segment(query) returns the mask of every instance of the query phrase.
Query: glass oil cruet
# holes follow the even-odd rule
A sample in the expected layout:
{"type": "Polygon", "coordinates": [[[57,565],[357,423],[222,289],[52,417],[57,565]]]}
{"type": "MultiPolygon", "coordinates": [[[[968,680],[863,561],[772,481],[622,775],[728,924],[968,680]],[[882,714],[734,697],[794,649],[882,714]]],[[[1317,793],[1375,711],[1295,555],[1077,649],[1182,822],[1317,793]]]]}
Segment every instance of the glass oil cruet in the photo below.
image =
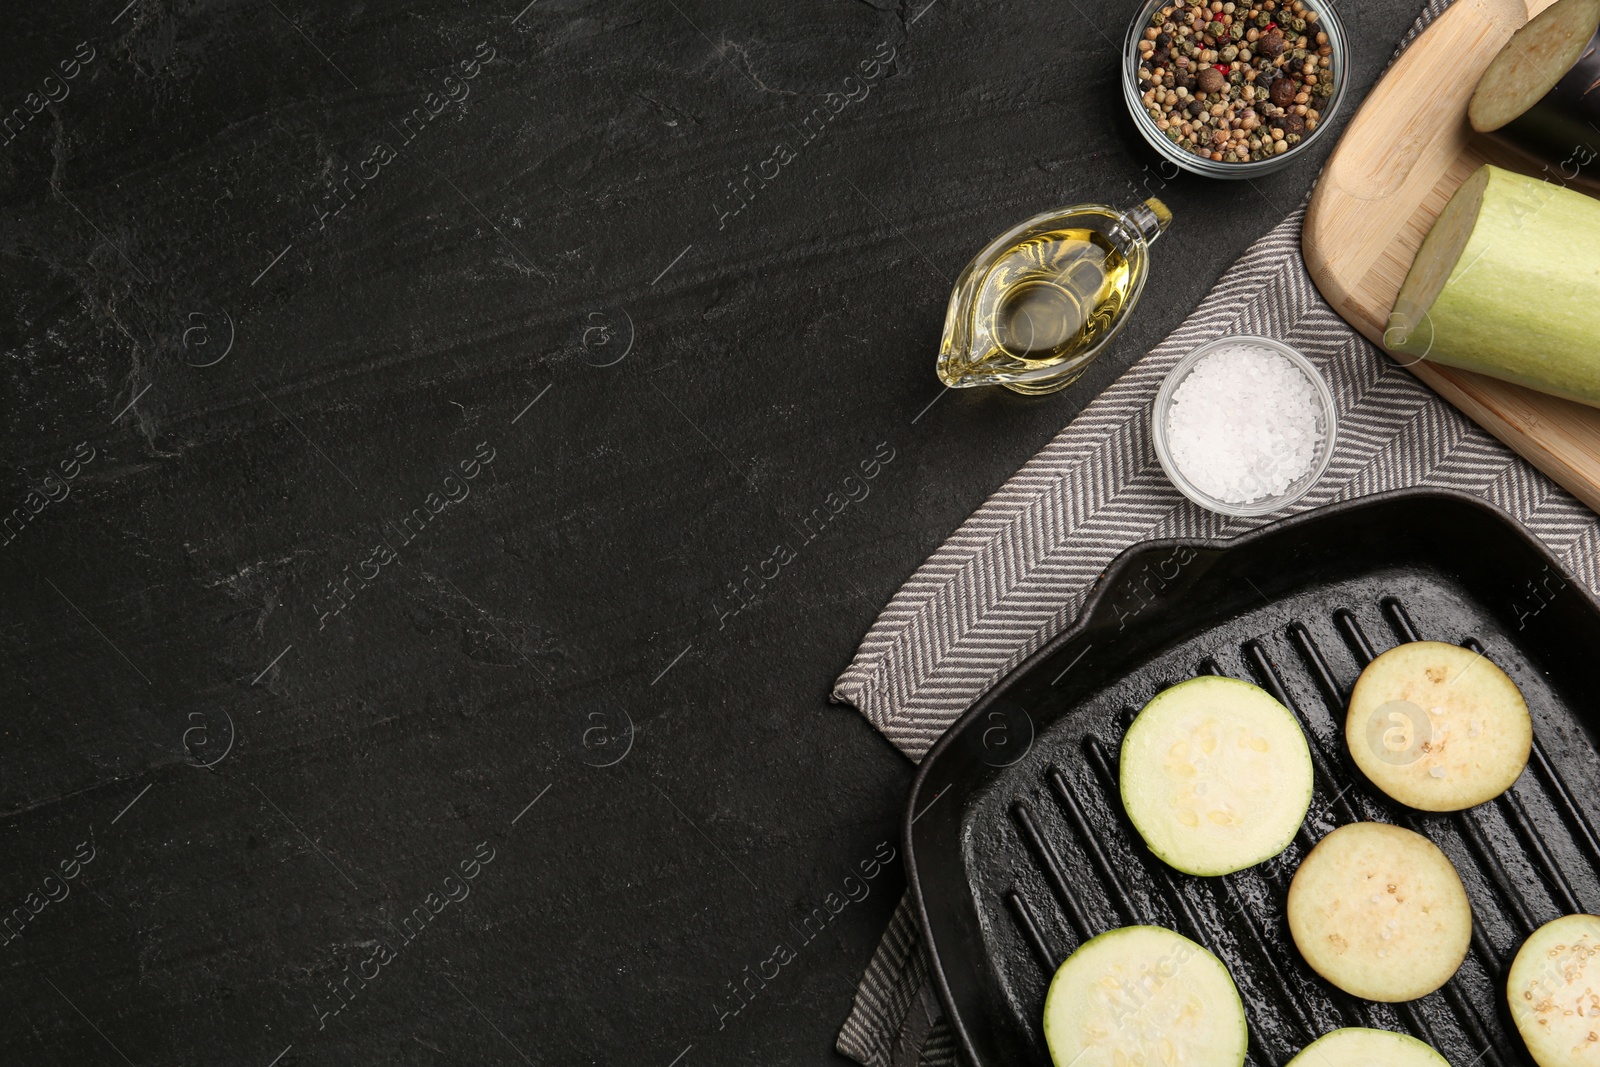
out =
{"type": "Polygon", "coordinates": [[[1035,215],[995,238],[964,268],[951,294],[937,366],[938,377],[949,387],[999,385],[1023,394],[1045,394],[1072,384],[1121,328],[1142,291],[1149,269],[1149,248],[1171,222],[1171,213],[1159,199],[1151,198],[1122,211],[1093,203],[1035,215]]]}

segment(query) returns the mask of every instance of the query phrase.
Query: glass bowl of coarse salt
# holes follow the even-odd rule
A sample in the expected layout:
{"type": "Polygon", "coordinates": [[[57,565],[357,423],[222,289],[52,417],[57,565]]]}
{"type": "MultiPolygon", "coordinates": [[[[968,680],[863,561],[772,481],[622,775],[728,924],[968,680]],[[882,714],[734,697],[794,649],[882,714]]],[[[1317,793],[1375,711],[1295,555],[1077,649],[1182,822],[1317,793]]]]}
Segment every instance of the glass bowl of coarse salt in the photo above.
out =
{"type": "Polygon", "coordinates": [[[1153,439],[1158,460],[1173,485],[1189,499],[1211,511],[1230,516],[1263,516],[1284,509],[1306,495],[1326,470],[1333,454],[1337,422],[1332,393],[1319,371],[1297,351],[1280,341],[1259,336],[1233,335],[1210,342],[1187,354],[1168,374],[1158,392],[1153,409],[1153,439]]]}

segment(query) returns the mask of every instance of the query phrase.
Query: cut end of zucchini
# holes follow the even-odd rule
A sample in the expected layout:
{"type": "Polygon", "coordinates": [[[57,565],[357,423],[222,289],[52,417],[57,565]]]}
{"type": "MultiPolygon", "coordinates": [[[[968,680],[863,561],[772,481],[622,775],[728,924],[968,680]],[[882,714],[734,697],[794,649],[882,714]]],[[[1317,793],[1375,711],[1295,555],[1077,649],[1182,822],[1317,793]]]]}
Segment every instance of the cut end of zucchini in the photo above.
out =
{"type": "Polygon", "coordinates": [[[1508,974],[1507,992],[1510,1014],[1533,1059],[1542,1067],[1572,1067],[1600,1064],[1600,917],[1579,914],[1561,917],[1539,928],[1523,943],[1508,974]]]}
{"type": "Polygon", "coordinates": [[[1558,0],[1515,32],[1484,73],[1469,103],[1468,116],[1473,130],[1480,132],[1494,132],[1529,111],[1546,96],[1576,63],[1600,24],[1600,0],[1558,0]]]}
{"type": "Polygon", "coordinates": [[[1429,312],[1460,259],[1473,232],[1492,171],[1486,164],[1473,173],[1454,193],[1427,234],[1400,289],[1383,338],[1386,348],[1422,358],[1432,350],[1434,339],[1429,312]]]}
{"type": "Polygon", "coordinates": [[[1134,926],[1113,930],[1085,942],[1060,966],[1051,983],[1044,1008],[1044,1034],[1056,1067],[1127,1067],[1132,1064],[1159,1064],[1165,1067],[1242,1067],[1249,1037],[1243,1005],[1231,975],[1219,959],[1199,944],[1162,927],[1134,926]]]}
{"type": "Polygon", "coordinates": [[[1292,881],[1286,904],[1290,932],[1305,961],[1328,982],[1353,995],[1383,1003],[1414,1000],[1441,987],[1458,970],[1468,951],[1472,929],[1472,909],[1456,870],[1441,850],[1425,838],[1408,830],[1379,823],[1356,823],[1334,830],[1307,855],[1292,881]]]}
{"type": "Polygon", "coordinates": [[[1514,783],[1529,761],[1533,728],[1526,704],[1514,681],[1482,654],[1442,642],[1411,642],[1382,653],[1362,673],[1353,689],[1346,722],[1346,739],[1354,762],[1379,789],[1400,803],[1424,811],[1453,811],[1475,806],[1497,797],[1514,783]]]}
{"type": "Polygon", "coordinates": [[[1411,1036],[1389,1031],[1360,1028],[1342,1028],[1329,1033],[1306,1046],[1285,1067],[1450,1067],[1448,1061],[1433,1047],[1411,1036]]]}
{"type": "MultiPolygon", "coordinates": [[[[1432,363],[1479,373],[1600,408],[1600,366],[1595,357],[1595,338],[1600,329],[1600,202],[1562,185],[1488,165],[1474,172],[1452,196],[1424,240],[1402,284],[1382,339],[1386,349],[1432,363]]],[[[1600,94],[1596,94],[1596,122],[1600,124],[1600,94]]]]}
{"type": "Polygon", "coordinates": [[[1259,687],[1231,678],[1202,676],[1166,689],[1142,709],[1123,740],[1120,761],[1120,785],[1123,804],[1131,821],[1155,856],[1182,872],[1202,876],[1222,875],[1247,868],[1281,853],[1296,836],[1312,797],[1313,767],[1305,735],[1293,714],[1259,687]]]}

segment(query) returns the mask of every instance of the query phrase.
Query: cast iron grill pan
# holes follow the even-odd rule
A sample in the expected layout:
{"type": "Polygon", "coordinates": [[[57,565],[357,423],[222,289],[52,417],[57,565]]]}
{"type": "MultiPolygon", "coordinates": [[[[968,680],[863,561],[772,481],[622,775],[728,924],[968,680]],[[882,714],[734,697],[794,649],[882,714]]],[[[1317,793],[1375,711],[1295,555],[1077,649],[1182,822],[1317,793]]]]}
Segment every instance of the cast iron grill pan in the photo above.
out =
{"type": "Polygon", "coordinates": [[[1503,513],[1462,493],[1402,491],[1320,509],[1221,544],[1154,542],[1128,550],[1106,571],[1075,627],[1033,656],[954,725],[924,761],[908,803],[905,832],[911,885],[929,945],[932,975],[967,1056],[978,1065],[1050,1064],[1040,1025],[1044,995],[1054,968],[1083,941],[1110,928],[1145,922],[1175,929],[1216,952],[1236,978],[1251,1026],[1250,1065],[1278,1067],[1317,1036],[1344,1025],[1408,1032],[1434,1045],[1457,1067],[1533,1067],[1503,1007],[1504,973],[1525,936],[1559,914],[1600,910],[1600,757],[1595,748],[1592,670],[1600,669],[1600,606],[1503,513]],[[1148,853],[1122,813],[1116,780],[1120,739],[1136,710],[1164,687],[1201,673],[1229,675],[1261,685],[1297,714],[1310,742],[1316,781],[1310,813],[1294,844],[1274,861],[1230,876],[1200,879],[1173,871],[1148,853]],[[1358,1000],[1335,989],[1305,966],[1287,931],[1283,910],[1289,881],[1305,852],[1334,827],[1366,819],[1406,826],[1436,842],[1457,865],[1476,914],[1468,961],[1444,989],[1412,1003],[1387,1005],[1358,1000]],[[1343,740],[1344,703],[1362,666],[1394,644],[1420,639],[1456,642],[1488,656],[1522,688],[1534,720],[1535,742],[1529,768],[1504,797],[1465,813],[1427,814],[1397,806],[1368,783],[1350,761],[1343,740]]]}

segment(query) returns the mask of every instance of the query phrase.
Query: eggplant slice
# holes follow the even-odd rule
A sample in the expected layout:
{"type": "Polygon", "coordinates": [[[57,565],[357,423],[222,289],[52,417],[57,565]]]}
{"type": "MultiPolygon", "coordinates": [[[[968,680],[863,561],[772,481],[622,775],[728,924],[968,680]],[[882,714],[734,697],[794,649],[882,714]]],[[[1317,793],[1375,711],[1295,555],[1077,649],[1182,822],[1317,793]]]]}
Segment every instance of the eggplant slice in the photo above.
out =
{"type": "Polygon", "coordinates": [[[1467,109],[1473,130],[1490,134],[1537,159],[1562,168],[1566,178],[1577,177],[1577,169],[1595,161],[1600,152],[1600,0],[1558,0],[1517,31],[1484,72],[1467,109]]]}

